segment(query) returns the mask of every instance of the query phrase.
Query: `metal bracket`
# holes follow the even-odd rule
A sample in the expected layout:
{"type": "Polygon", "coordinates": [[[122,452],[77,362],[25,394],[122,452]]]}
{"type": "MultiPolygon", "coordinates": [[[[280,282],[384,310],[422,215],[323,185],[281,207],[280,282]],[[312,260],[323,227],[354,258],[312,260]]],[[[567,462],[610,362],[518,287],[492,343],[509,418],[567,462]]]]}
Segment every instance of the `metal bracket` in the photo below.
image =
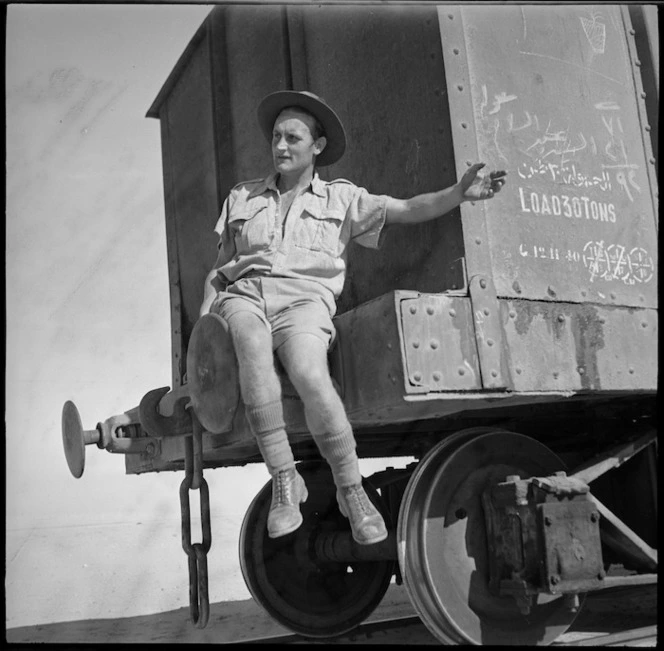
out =
{"type": "Polygon", "coordinates": [[[192,415],[187,411],[186,406],[189,402],[188,396],[179,397],[173,404],[173,416],[164,416],[160,413],[159,406],[163,398],[169,391],[169,387],[163,387],[148,392],[143,398],[139,406],[139,414],[141,426],[151,435],[157,437],[186,436],[193,432],[192,415]]]}
{"type": "Polygon", "coordinates": [[[479,359],[479,364],[483,388],[500,389],[511,388],[513,383],[509,374],[508,365],[504,359],[505,343],[498,302],[495,287],[490,277],[482,275],[477,275],[470,278],[469,288],[475,328],[475,334],[479,359]]]}

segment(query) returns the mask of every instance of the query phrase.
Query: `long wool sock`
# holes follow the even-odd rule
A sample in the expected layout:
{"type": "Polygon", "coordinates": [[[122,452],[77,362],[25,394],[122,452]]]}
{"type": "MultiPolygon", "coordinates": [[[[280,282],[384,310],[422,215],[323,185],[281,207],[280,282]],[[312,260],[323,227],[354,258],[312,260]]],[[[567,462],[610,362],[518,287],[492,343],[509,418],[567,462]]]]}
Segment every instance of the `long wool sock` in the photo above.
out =
{"type": "Polygon", "coordinates": [[[314,434],[313,436],[322,456],[326,459],[330,466],[333,474],[335,485],[339,488],[360,484],[362,480],[356,449],[356,441],[349,423],[340,430],[332,433],[314,434]]]}
{"type": "Polygon", "coordinates": [[[262,456],[271,475],[294,466],[295,462],[285,428],[283,413],[283,406],[281,400],[276,400],[261,405],[245,406],[245,413],[251,430],[255,437],[262,456]]]}

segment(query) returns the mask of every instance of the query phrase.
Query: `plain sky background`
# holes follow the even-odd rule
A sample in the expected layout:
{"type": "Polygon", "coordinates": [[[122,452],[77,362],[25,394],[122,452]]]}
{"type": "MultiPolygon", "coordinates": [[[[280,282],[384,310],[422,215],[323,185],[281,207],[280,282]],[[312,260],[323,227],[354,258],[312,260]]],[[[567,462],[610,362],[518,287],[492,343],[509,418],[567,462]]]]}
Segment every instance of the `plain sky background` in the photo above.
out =
{"type": "MultiPolygon", "coordinates": [[[[180,541],[180,508],[178,494],[183,472],[125,476],[124,457],[87,446],[84,477],[76,481],[70,474],[64,456],[61,434],[62,405],[71,398],[77,406],[85,429],[138,405],[147,391],[171,384],[170,320],[159,121],[144,116],[184,49],[212,7],[208,5],[11,4],[7,10],[6,67],[6,584],[7,627],[92,618],[147,614],[188,605],[187,565],[180,541]]],[[[261,464],[241,468],[206,471],[212,506],[213,542],[209,560],[211,601],[249,598],[241,576],[236,548],[241,520],[250,501],[270,476],[261,464]]],[[[192,541],[200,540],[200,530],[192,523],[192,541]]],[[[192,514],[198,512],[193,495],[192,514]]]]}

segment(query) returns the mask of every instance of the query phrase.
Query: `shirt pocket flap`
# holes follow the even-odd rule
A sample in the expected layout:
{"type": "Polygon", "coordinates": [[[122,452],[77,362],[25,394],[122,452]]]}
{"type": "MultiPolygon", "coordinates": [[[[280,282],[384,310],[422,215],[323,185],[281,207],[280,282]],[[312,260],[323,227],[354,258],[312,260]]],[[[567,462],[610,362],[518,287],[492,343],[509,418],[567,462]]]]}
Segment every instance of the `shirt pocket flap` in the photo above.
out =
{"type": "Polygon", "coordinates": [[[228,219],[229,223],[240,222],[245,222],[255,217],[259,214],[266,209],[266,206],[258,206],[250,208],[246,208],[240,211],[233,211],[228,219]]]}
{"type": "Polygon", "coordinates": [[[306,216],[312,217],[318,220],[332,220],[338,222],[343,222],[345,218],[345,213],[341,210],[326,210],[316,207],[307,207],[304,212],[306,216]]]}

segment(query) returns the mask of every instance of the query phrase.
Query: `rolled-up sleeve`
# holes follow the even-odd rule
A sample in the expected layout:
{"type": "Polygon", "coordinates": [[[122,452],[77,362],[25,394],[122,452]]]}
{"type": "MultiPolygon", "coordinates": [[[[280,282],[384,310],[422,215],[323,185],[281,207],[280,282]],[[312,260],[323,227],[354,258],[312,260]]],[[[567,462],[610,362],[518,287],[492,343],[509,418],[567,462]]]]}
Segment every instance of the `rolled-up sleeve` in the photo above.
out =
{"type": "Polygon", "coordinates": [[[384,231],[386,216],[387,195],[372,195],[366,189],[358,187],[347,211],[347,216],[351,224],[351,240],[365,247],[377,249],[381,243],[381,236],[384,231]]]}
{"type": "Polygon", "coordinates": [[[232,260],[236,252],[234,239],[228,226],[228,221],[229,205],[232,199],[230,195],[225,201],[223,205],[220,217],[215,226],[214,231],[219,235],[218,248],[218,253],[214,268],[219,272],[226,264],[232,260]]]}

